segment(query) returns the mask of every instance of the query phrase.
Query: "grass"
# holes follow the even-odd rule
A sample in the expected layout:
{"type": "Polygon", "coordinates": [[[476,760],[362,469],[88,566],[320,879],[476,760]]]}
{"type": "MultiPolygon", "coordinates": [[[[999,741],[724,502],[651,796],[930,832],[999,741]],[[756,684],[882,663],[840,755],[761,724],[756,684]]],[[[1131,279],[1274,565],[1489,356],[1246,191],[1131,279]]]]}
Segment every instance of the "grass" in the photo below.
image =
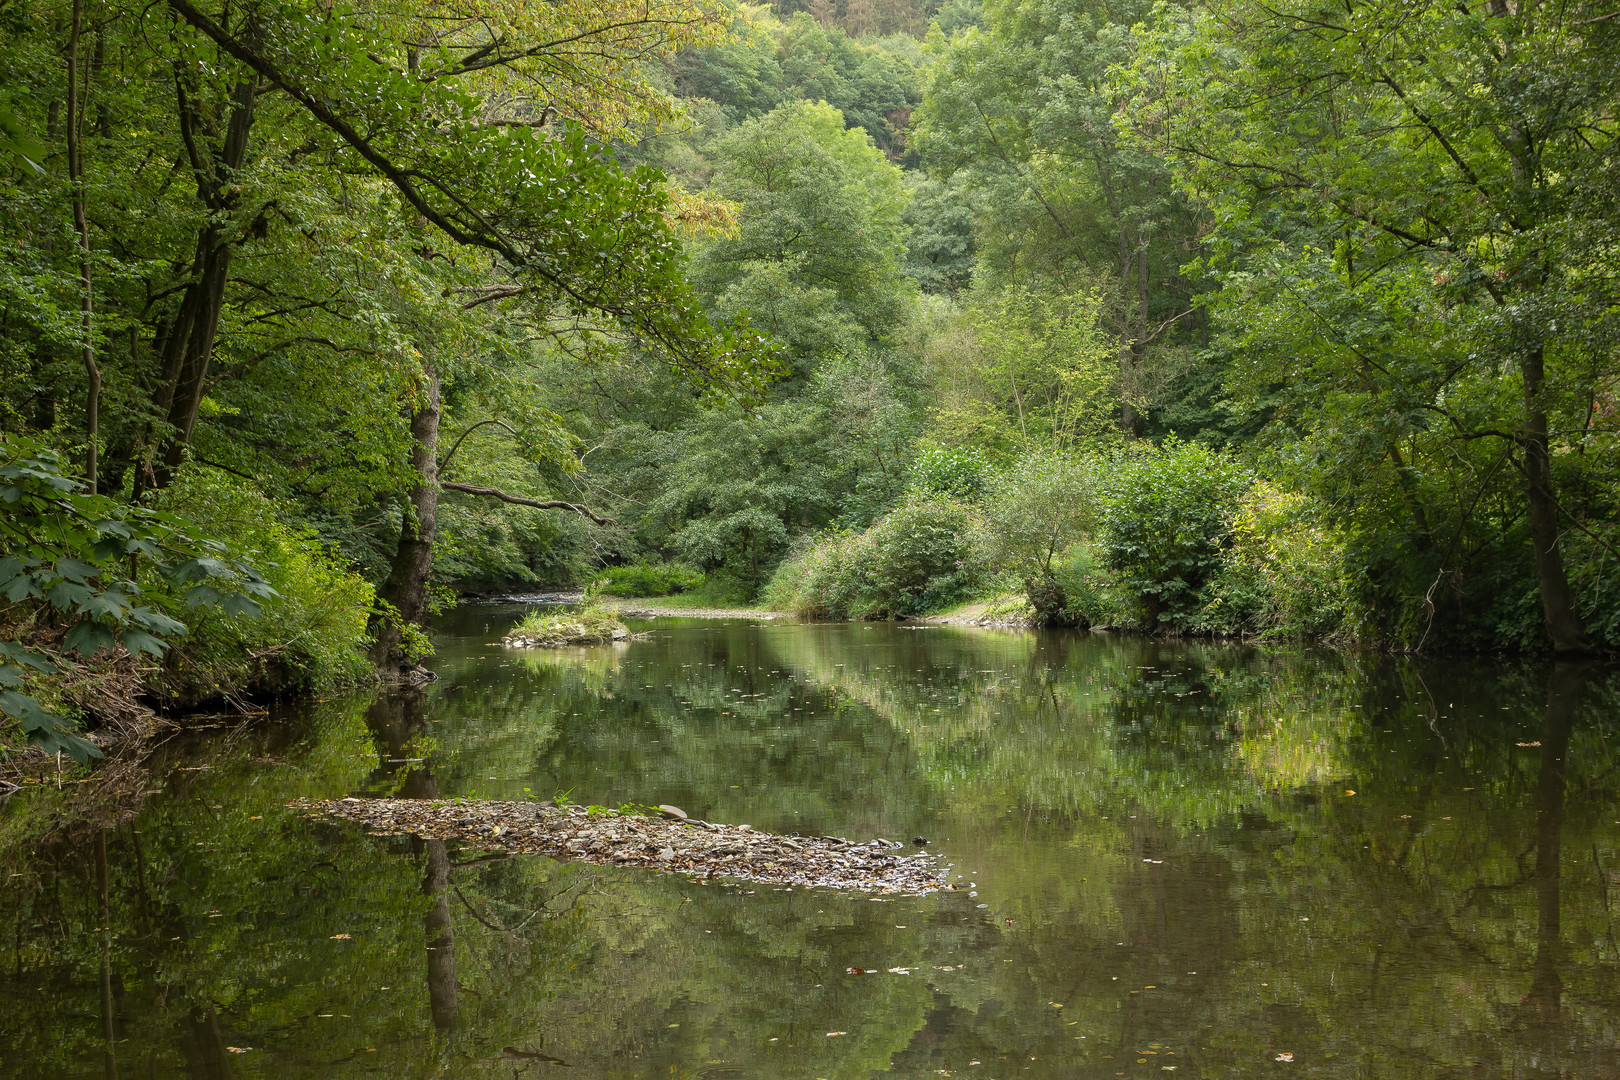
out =
{"type": "Polygon", "coordinates": [[[577,609],[558,612],[547,612],[541,609],[532,610],[508,633],[508,639],[521,639],[547,646],[607,643],[629,633],[613,611],[599,604],[592,603],[577,609]]]}

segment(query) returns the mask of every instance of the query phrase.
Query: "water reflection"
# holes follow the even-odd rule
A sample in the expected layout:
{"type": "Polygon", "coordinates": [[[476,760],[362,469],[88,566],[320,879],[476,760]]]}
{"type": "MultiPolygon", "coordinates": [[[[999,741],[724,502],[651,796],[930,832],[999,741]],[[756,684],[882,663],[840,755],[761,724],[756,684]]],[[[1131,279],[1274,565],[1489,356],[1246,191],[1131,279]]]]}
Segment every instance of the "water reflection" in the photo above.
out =
{"type": "MultiPolygon", "coordinates": [[[[272,729],[236,733],[174,758],[136,821],[7,845],[0,1003],[0,1076],[538,1076],[566,1064],[579,1077],[899,1077],[1250,1076],[1286,1068],[1333,1078],[1611,1076],[1620,1004],[1608,893],[1616,871],[1616,675],[1605,667],[1420,662],[1095,638],[895,627],[662,624],[628,647],[519,655],[488,647],[487,610],[440,641],[440,681],[420,692],[328,703],[272,729]],[[378,837],[288,810],[289,799],[352,792],[677,803],[698,815],[780,830],[928,838],[962,875],[955,893],[882,902],[830,893],[713,886],[636,871],[498,858],[462,845],[378,837]]],[[[38,821],[10,811],[0,837],[28,837],[38,821]]]]}
{"type": "MultiPolygon", "coordinates": [[[[453,1028],[458,1011],[455,955],[455,934],[449,906],[450,860],[446,840],[411,838],[412,850],[425,856],[422,889],[429,902],[423,920],[426,933],[427,986],[433,1023],[441,1032],[453,1028]]],[[[367,710],[367,723],[387,752],[386,765],[405,764],[397,795],[407,799],[437,799],[439,793],[432,775],[430,758],[409,758],[413,738],[425,728],[424,698],[419,688],[397,688],[382,693],[367,710]]]]}

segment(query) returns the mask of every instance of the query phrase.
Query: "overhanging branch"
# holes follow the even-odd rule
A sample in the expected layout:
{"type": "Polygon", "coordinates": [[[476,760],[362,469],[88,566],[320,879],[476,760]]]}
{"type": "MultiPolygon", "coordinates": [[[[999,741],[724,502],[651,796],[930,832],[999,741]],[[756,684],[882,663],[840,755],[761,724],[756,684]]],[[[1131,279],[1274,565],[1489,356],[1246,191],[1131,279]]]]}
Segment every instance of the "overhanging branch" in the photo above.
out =
{"type": "Polygon", "coordinates": [[[559,500],[536,500],[509,494],[498,489],[442,480],[440,487],[444,490],[493,498],[510,504],[539,509],[566,509],[588,518],[599,525],[611,526],[617,524],[615,519],[602,516],[583,505],[559,500]]]}

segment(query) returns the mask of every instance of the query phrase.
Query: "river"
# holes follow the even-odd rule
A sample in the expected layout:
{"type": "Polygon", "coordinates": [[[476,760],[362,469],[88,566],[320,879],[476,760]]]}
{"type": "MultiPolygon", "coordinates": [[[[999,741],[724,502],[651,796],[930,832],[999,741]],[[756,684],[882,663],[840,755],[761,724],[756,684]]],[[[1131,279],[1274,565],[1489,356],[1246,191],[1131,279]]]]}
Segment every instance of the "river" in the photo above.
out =
{"type": "Polygon", "coordinates": [[[29,789],[0,814],[0,1077],[225,1077],[926,1078],[1594,1078],[1620,1075],[1620,947],[1612,920],[1620,900],[1620,680],[1611,669],[1498,660],[1422,660],[978,628],[657,620],[628,645],[516,653],[492,644],[522,609],[490,603],[457,609],[436,630],[438,680],[420,692],[336,697],[176,741],[153,756],[134,816],[104,828],[80,822],[36,843],[43,818],[71,793],[29,789]],[[926,840],[960,888],[919,898],[795,889],[492,854],[464,843],[375,836],[349,823],[302,818],[287,802],[351,794],[566,800],[585,806],[673,803],[700,817],[784,832],[926,840]]]}

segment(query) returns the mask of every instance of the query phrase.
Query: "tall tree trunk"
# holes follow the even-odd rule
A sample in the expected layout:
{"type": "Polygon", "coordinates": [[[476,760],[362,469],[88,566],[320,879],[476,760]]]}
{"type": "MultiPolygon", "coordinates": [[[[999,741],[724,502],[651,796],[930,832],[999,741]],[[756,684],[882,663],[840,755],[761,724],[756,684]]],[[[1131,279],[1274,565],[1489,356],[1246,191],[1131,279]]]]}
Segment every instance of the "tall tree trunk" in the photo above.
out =
{"type": "Polygon", "coordinates": [[[80,282],[82,292],[80,307],[83,363],[86,371],[87,389],[85,413],[87,445],[85,471],[88,491],[95,495],[98,485],[99,408],[101,393],[101,374],[95,353],[93,331],[93,291],[90,261],[90,247],[82,156],[79,90],[79,47],[82,25],[82,0],[73,0],[68,51],[66,141],[74,220],[78,239],[80,282]]]}
{"type": "MultiPolygon", "coordinates": [[[[194,137],[187,139],[201,199],[211,208],[210,221],[199,233],[189,279],[173,319],[159,331],[164,376],[155,398],[158,413],[163,415],[168,429],[137,479],[137,490],[165,487],[184,458],[206,388],[208,371],[218,331],[236,240],[227,235],[222,222],[239,201],[234,189],[236,174],[244,162],[255,115],[257,83],[246,79],[232,93],[233,104],[224,142],[206,163],[196,150],[194,137]]],[[[180,99],[180,122],[193,136],[198,122],[182,89],[176,89],[180,99]]]]}
{"type": "Polygon", "coordinates": [[[398,546],[387,578],[378,592],[378,598],[392,606],[377,619],[377,639],[372,658],[381,666],[396,666],[405,659],[401,644],[404,625],[420,624],[427,614],[427,590],[436,531],[436,512],[440,492],[437,463],[437,443],[441,412],[439,380],[431,361],[424,360],[419,401],[410,421],[413,440],[412,465],[420,480],[410,491],[398,546]]]}
{"type": "Polygon", "coordinates": [[[1539,344],[1526,352],[1520,362],[1523,381],[1525,473],[1534,563],[1546,627],[1556,654],[1578,654],[1591,652],[1562,561],[1558,522],[1558,505],[1553,491],[1548,440],[1548,419],[1544,398],[1544,350],[1539,344]]]}

